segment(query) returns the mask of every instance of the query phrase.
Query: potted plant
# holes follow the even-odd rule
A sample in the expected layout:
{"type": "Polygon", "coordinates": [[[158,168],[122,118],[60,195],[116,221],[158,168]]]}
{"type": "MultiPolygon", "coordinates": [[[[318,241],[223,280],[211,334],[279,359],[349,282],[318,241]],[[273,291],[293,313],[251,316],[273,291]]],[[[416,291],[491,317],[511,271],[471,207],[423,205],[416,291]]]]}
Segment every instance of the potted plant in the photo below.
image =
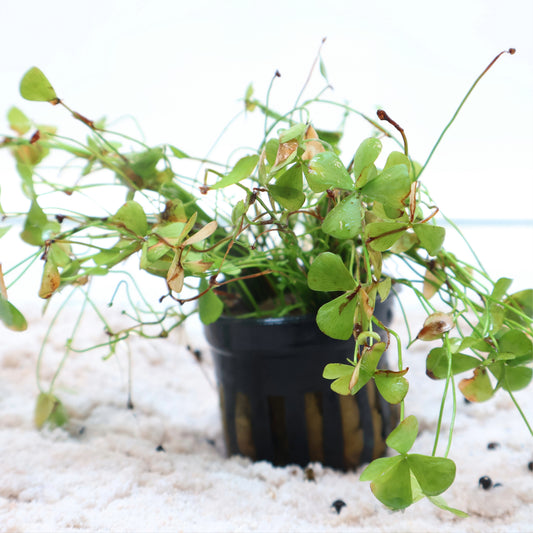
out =
{"type": "MultiPolygon", "coordinates": [[[[313,106],[328,105],[318,96],[281,115],[255,99],[249,87],[244,100],[247,111],[261,110],[265,117],[265,132],[259,147],[227,166],[205,161],[204,179],[186,179],[173,168],[194,159],[173,145],[153,147],[137,142],[127,150],[119,144],[135,142],[68,108],[39,69],[33,67],[24,75],[20,87],[23,98],[60,105],[90,130],[86,141],[64,139],[50,127],[36,127],[18,108],[9,110],[10,126],[19,135],[6,137],[0,145],[12,150],[29,204],[21,238],[37,248],[44,267],[38,296],[47,300],[67,286],[84,287],[92,277],[105,276],[130,257],[138,255],[141,269],[166,280],[162,301],[175,303],[150,321],[137,315],[137,323],[126,331],[108,331],[110,348],[134,330],[144,336],[147,322],[157,323],[160,337],[190,316],[189,304],[195,304],[214,350],[218,375],[231,381],[221,385],[221,407],[230,416],[225,428],[227,444],[253,457],[263,458],[262,440],[276,441],[273,461],[286,462],[287,441],[301,441],[305,431],[310,460],[326,457],[325,426],[335,419],[343,441],[357,444],[334,452],[345,468],[350,461],[372,461],[362,474],[379,500],[392,509],[401,509],[426,496],[437,506],[457,513],[440,496],[454,480],[456,466],[447,456],[453,431],[452,417],[445,457],[436,456],[446,396],[453,392],[453,414],[456,408],[454,375],[469,372],[457,385],[468,401],[486,401],[500,388],[510,395],[528,385],[532,379],[531,306],[532,290],[509,294],[510,279],[492,280],[480,265],[471,265],[443,248],[445,229],[435,223],[437,210],[420,179],[426,168],[410,158],[405,131],[381,109],[376,121],[343,104],[347,116],[358,115],[376,128],[346,160],[340,151],[341,131],[323,131],[313,121],[313,106]],[[402,341],[385,319],[389,303],[402,287],[413,292],[428,317],[408,343],[439,340],[441,345],[428,351],[427,376],[445,381],[433,452],[429,456],[409,453],[418,432],[417,419],[404,413],[403,401],[409,386],[402,356],[402,341]],[[105,216],[81,208],[74,211],[42,208],[47,192],[70,198],[97,185],[126,192],[115,209],[105,216]],[[83,163],[73,184],[43,180],[37,171],[42,160],[58,150],[83,163]],[[323,377],[324,381],[341,397],[337,411],[327,410],[322,391],[299,386],[299,376],[323,377]],[[395,260],[408,267],[411,277],[391,276],[386,266],[395,260]],[[267,400],[253,400],[250,393],[261,388],[259,377],[267,378],[267,400]],[[96,170],[106,170],[108,182],[91,182],[96,170]],[[258,423],[266,417],[274,434],[266,437],[258,423]],[[383,365],[386,350],[397,352],[395,364],[383,365]],[[399,145],[384,158],[381,152],[385,141],[399,145]],[[286,390],[293,394],[297,407],[287,407],[286,390]],[[385,443],[398,454],[384,458],[385,443]],[[281,359],[291,359],[289,371],[279,366],[281,359]],[[374,439],[370,446],[361,441],[361,433],[374,439]],[[323,361],[309,353],[316,345],[323,361]],[[307,357],[299,361],[291,357],[302,352],[307,357]],[[282,333],[269,332],[281,323],[282,333]],[[370,415],[363,412],[363,403],[371,408],[370,415]],[[236,361],[227,355],[236,348],[236,361]],[[260,363],[257,353],[269,359],[260,363]],[[251,368],[256,375],[241,374],[251,368]]],[[[36,423],[64,421],[66,414],[52,387],[38,395],[36,423]]],[[[6,285],[0,276],[0,315],[8,327],[25,329],[25,319],[7,297],[6,285]]],[[[488,68],[475,81],[461,105],[488,68]]]]}

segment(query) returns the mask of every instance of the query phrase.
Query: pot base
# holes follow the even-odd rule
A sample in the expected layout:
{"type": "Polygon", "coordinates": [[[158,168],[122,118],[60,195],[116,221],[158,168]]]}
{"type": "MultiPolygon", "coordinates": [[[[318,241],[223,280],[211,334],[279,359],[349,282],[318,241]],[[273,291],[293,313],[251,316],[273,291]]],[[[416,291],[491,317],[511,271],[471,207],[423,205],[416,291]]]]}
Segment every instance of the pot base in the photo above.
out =
{"type": "Polygon", "coordinates": [[[330,389],[330,382],[321,377],[326,363],[343,362],[353,356],[354,342],[334,340],[322,334],[311,317],[289,317],[285,319],[246,320],[223,317],[204,329],[213,354],[219,390],[225,442],[228,455],[240,454],[255,460],[265,460],[279,466],[290,464],[305,466],[311,462],[318,462],[337,469],[349,470],[383,455],[386,448],[385,439],[398,422],[398,410],[383,400],[372,380],[354,396],[341,396],[330,389]]]}

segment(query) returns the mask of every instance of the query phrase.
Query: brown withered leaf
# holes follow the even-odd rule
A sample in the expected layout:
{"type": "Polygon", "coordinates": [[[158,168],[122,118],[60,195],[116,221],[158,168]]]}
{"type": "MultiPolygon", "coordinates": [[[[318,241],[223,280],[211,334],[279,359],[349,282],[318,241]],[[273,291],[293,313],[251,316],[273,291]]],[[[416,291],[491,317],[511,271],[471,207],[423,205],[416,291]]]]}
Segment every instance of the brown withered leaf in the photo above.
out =
{"type": "Polygon", "coordinates": [[[196,261],[186,261],[185,264],[188,270],[193,272],[194,273],[200,273],[204,272],[210,268],[214,262],[210,262],[199,260],[196,261]]]}
{"type": "Polygon", "coordinates": [[[276,167],[284,162],[297,150],[298,146],[298,141],[293,139],[286,142],[279,144],[278,150],[276,155],[276,159],[274,165],[276,167]]]}
{"type": "Polygon", "coordinates": [[[418,334],[416,338],[425,341],[432,341],[441,338],[444,333],[451,330],[454,326],[452,318],[449,314],[441,312],[435,312],[428,316],[424,323],[423,327],[418,334]]]}
{"type": "Polygon", "coordinates": [[[89,276],[85,275],[79,277],[71,284],[74,286],[83,286],[87,284],[89,280],[89,276]]]}
{"type": "Polygon", "coordinates": [[[184,269],[181,263],[181,250],[178,250],[175,255],[171,265],[167,273],[166,279],[169,290],[180,293],[183,288],[184,282],[184,269]]]}
{"type": "Polygon", "coordinates": [[[305,150],[302,156],[302,160],[311,160],[317,153],[324,152],[325,150],[322,144],[318,139],[319,139],[318,135],[315,129],[310,125],[309,125],[304,135],[304,139],[308,141],[305,144],[305,150]]]}
{"type": "Polygon", "coordinates": [[[375,372],[378,375],[390,377],[395,376],[403,376],[408,372],[409,368],[410,367],[407,367],[401,370],[397,371],[396,371],[385,369],[380,369],[375,372]]]}
{"type": "Polygon", "coordinates": [[[349,384],[349,389],[352,390],[358,382],[362,358],[357,362],[357,363],[352,374],[349,384]]]}
{"type": "Polygon", "coordinates": [[[193,235],[191,236],[183,242],[183,246],[191,245],[200,242],[208,237],[216,231],[217,227],[217,221],[210,221],[193,235]]]}
{"type": "Polygon", "coordinates": [[[360,302],[363,311],[368,319],[370,320],[373,315],[374,311],[374,306],[373,308],[370,304],[369,297],[365,290],[361,288],[359,292],[360,302]]]}

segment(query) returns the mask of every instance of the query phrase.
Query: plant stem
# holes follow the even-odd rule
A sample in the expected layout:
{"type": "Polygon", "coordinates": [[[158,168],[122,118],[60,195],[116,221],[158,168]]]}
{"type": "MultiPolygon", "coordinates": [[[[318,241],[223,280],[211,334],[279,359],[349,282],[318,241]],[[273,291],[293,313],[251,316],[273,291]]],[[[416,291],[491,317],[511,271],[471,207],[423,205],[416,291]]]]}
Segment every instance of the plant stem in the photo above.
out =
{"type": "MultiPolygon", "coordinates": [[[[395,337],[397,343],[398,361],[398,371],[403,370],[403,366],[402,347],[400,338],[398,334],[392,329],[388,329],[387,332],[395,337]]],[[[400,404],[400,422],[404,420],[405,414],[405,403],[403,399],[400,404]]],[[[403,313],[403,307],[402,310],[403,313]]]]}
{"type": "MultiPolygon", "coordinates": [[[[88,290],[86,290],[84,299],[79,313],[73,328],[71,335],[67,341],[65,345],[65,352],[55,372],[50,384],[50,390],[53,390],[54,385],[71,351],[71,343],[81,323],[82,318],[85,310],[88,298],[88,290]]],[[[66,302],[61,306],[61,310],[63,309],[66,303],[66,302]]],[[[72,294],[76,289],[75,287],[72,291],[72,294]]]]}
{"type": "Polygon", "coordinates": [[[442,131],[418,175],[416,179],[419,179],[446,133],[457,117],[462,108],[478,83],[498,59],[502,55],[506,53],[513,55],[516,51],[514,48],[510,48],[499,53],[483,71],[476,79],[462,100],[449,122],[442,131]]]}
{"type": "Polygon", "coordinates": [[[41,384],[40,375],[45,346],[46,346],[52,330],[56,322],[64,308],[67,303],[74,293],[76,289],[73,289],[68,295],[63,303],[57,311],[51,321],[47,329],[44,337],[37,357],[36,370],[36,380],[38,388],[41,392],[45,392],[41,384]]]}
{"type": "MultiPolygon", "coordinates": [[[[529,422],[523,411],[518,403],[511,390],[510,391],[508,385],[507,387],[507,391],[516,408],[520,414],[530,433],[532,437],[533,435],[533,429],[529,423],[529,422]]],[[[507,379],[505,375],[506,386],[507,384],[507,379]]]]}
{"type": "Polygon", "coordinates": [[[437,447],[441,429],[442,421],[447,394],[450,383],[452,383],[453,397],[452,417],[450,423],[448,441],[446,451],[444,457],[448,455],[451,445],[455,421],[456,409],[456,402],[455,385],[453,381],[452,366],[452,355],[449,342],[448,333],[445,333],[443,337],[443,344],[446,351],[448,362],[447,374],[444,391],[443,391],[439,413],[432,456],[436,456],[437,447]]]}

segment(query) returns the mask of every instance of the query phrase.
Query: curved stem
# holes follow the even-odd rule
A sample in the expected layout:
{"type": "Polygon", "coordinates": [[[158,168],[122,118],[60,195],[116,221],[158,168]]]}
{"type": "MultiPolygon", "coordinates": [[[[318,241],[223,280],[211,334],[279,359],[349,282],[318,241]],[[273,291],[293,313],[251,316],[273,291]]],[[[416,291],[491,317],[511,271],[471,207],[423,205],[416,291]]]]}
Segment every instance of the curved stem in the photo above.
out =
{"type": "MultiPolygon", "coordinates": [[[[442,421],[447,394],[450,382],[452,379],[452,356],[448,340],[448,333],[444,333],[444,348],[445,346],[448,362],[447,375],[444,390],[442,396],[436,430],[434,444],[432,452],[432,456],[435,456],[438,444],[442,422],[442,421]]],[[[454,411],[452,417],[452,422],[450,425],[449,439],[446,454],[447,456],[451,443],[451,439],[453,431],[453,425],[455,418],[455,400],[454,402],[454,411]]],[[[454,401],[455,399],[455,393],[454,395],[454,401]]]]}
{"type": "Polygon", "coordinates": [[[455,111],[452,117],[439,136],[417,177],[418,180],[427,166],[440,143],[441,143],[442,139],[457,117],[462,108],[478,83],[498,59],[502,55],[506,53],[512,55],[517,51],[513,48],[510,48],[499,53],[475,80],[455,111]]]}
{"type": "Polygon", "coordinates": [[[49,337],[56,322],[64,308],[67,303],[74,293],[75,289],[68,294],[68,295],[63,303],[59,308],[52,319],[47,329],[44,337],[37,357],[36,370],[36,380],[38,388],[40,392],[44,392],[41,382],[40,376],[43,356],[45,347],[47,345],[49,337]]]}
{"type": "MultiPolygon", "coordinates": [[[[507,391],[516,408],[520,414],[529,431],[532,437],[533,435],[533,429],[524,413],[513,394],[511,390],[510,391],[508,385],[507,387],[507,391]]],[[[507,377],[505,376],[506,386],[507,384],[507,377]]]]}

